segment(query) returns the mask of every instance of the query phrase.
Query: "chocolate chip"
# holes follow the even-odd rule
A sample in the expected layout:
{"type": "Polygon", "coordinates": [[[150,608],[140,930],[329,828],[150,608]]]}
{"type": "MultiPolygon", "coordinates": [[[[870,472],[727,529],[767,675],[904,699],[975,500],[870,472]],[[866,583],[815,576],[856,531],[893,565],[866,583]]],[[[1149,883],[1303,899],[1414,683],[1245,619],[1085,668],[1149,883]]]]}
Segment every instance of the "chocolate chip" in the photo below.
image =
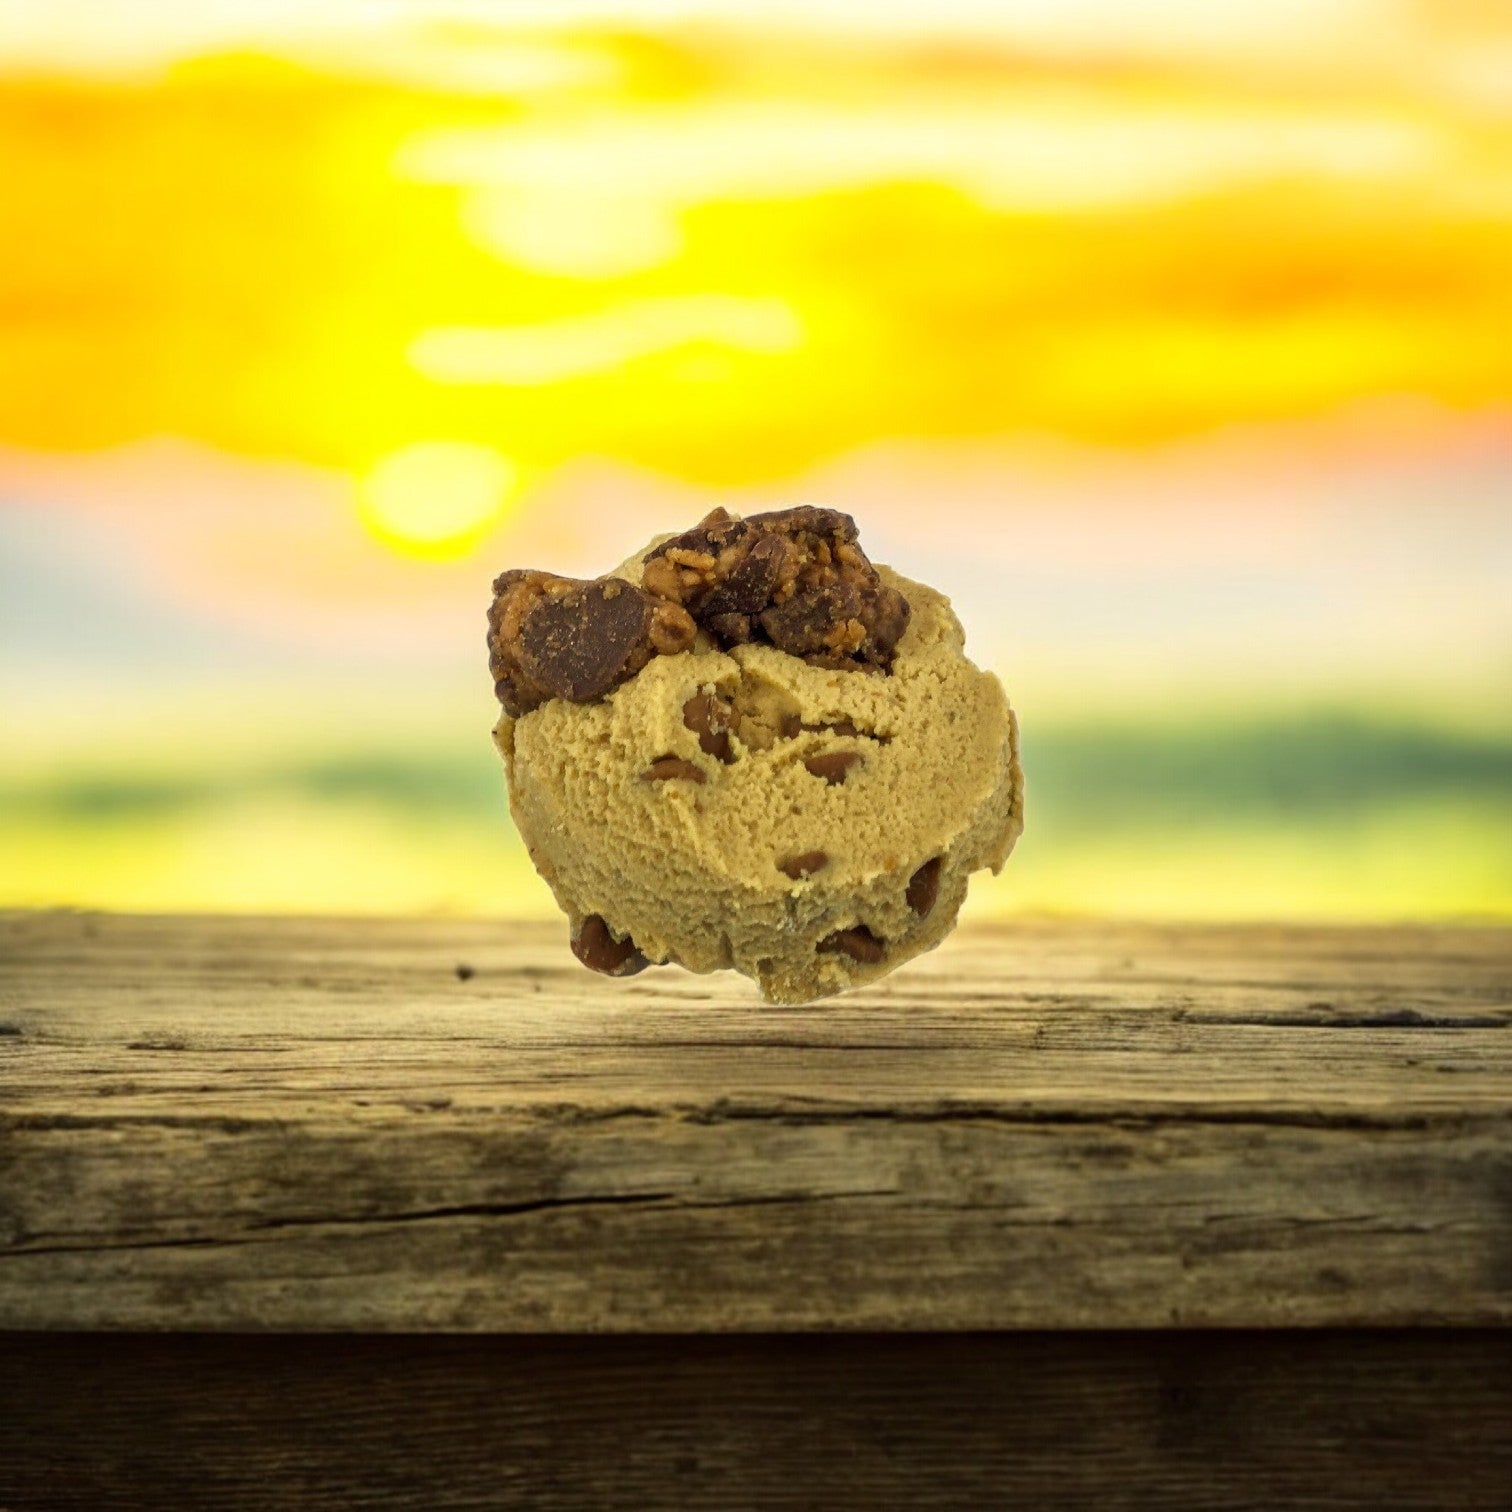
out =
{"type": "Polygon", "coordinates": [[[793,855],[776,862],[778,869],[791,878],[796,880],[816,872],[828,864],[829,858],[826,852],[818,849],[793,855]]]}
{"type": "Polygon", "coordinates": [[[885,954],[885,942],[864,925],[856,926],[835,932],[819,941],[817,949],[821,952],[846,954],[858,962],[870,964],[881,961],[885,954]]]}
{"type": "Polygon", "coordinates": [[[684,726],[698,735],[700,749],[724,763],[731,763],[734,759],[729,734],[732,712],[731,704],[714,694],[706,691],[696,694],[685,702],[683,709],[684,726]]]}
{"type": "Polygon", "coordinates": [[[808,772],[832,785],[843,783],[850,769],[863,760],[861,753],[853,751],[833,751],[820,753],[805,759],[803,764],[808,772]]]}
{"type": "Polygon", "coordinates": [[[628,936],[623,940],[615,939],[602,915],[592,914],[585,918],[571,936],[571,949],[582,964],[592,970],[611,976],[628,976],[638,973],[650,964],[628,936]]]}
{"type": "Polygon", "coordinates": [[[932,910],[937,899],[941,866],[941,857],[935,857],[922,865],[912,876],[906,890],[906,900],[912,911],[921,918],[927,916],[932,910]]]}
{"type": "Polygon", "coordinates": [[[692,762],[673,755],[666,755],[655,760],[640,775],[640,780],[647,782],[686,779],[701,784],[706,781],[706,775],[702,769],[692,762]]]}

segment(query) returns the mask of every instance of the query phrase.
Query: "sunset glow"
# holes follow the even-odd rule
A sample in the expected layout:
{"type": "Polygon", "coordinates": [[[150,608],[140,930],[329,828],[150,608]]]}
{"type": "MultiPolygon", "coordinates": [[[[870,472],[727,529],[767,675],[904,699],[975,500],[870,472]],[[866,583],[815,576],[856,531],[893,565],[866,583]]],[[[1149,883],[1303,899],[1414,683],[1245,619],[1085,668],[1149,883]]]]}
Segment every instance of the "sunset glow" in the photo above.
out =
{"type": "Polygon", "coordinates": [[[1512,911],[1512,29],[1506,6],[1378,0],[1034,0],[738,5],[732,0],[331,0],[0,7],[0,689],[19,737],[0,753],[0,790],[19,819],[0,865],[0,903],[532,911],[547,906],[513,840],[493,769],[481,623],[491,577],[513,564],[593,573],[708,509],[816,500],[854,511],[873,554],[950,591],[978,654],[1024,705],[1031,810],[1022,865],[977,907],[1263,914],[1512,911]],[[1136,796],[1098,808],[1130,773],[1124,741],[1146,752],[1136,796]]]}
{"type": "Polygon", "coordinates": [[[496,451],[470,443],[430,442],[412,444],[379,460],[360,486],[360,507],[363,523],[377,539],[408,555],[442,560],[467,555],[499,521],[510,501],[517,482],[516,470],[496,451]]]}

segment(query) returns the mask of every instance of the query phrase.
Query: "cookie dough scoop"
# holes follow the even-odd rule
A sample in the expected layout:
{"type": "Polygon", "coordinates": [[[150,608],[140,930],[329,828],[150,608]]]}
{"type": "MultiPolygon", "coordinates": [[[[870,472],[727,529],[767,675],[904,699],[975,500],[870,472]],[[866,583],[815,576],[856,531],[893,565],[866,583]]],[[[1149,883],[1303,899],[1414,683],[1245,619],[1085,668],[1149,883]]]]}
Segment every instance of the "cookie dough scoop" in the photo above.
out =
{"type": "Polygon", "coordinates": [[[945,596],[866,559],[852,517],[834,510],[802,506],[740,519],[718,509],[689,531],[656,541],[600,579],[576,580],[539,570],[509,570],[496,579],[489,619],[490,668],[503,713],[493,734],[506,769],[511,810],[533,862],[569,918],[572,950],[585,966],[617,977],[669,962],[699,973],[731,968],[753,979],[769,1002],[797,1005],[876,979],[940,941],[953,927],[974,870],[1000,871],[1022,829],[1022,783],[1015,718],[998,680],[965,658],[963,632],[945,596]]]}

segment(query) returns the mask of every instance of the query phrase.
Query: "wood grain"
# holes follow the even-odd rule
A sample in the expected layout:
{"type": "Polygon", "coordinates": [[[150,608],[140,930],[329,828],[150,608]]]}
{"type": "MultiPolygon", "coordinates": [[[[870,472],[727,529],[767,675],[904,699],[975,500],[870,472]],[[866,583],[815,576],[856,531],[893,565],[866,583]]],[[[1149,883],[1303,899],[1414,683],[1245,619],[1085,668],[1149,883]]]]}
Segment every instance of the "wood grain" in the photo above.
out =
{"type": "Polygon", "coordinates": [[[1512,931],[1493,929],[1184,928],[1049,922],[967,932],[874,989],[805,1009],[769,1009],[738,982],[663,971],[616,983],[580,971],[554,928],[445,922],[179,919],[23,914],[0,918],[0,1328],[619,1331],[1480,1325],[1512,1323],[1512,931]]]}
{"type": "Polygon", "coordinates": [[[1134,1509],[1275,1512],[1506,1509],[1512,1472],[1512,1332],[1463,1334],[1416,1330],[1400,1333],[896,1335],[567,1338],[0,1335],[0,1506],[16,1512],[161,1512],[165,1508],[284,1510],[529,1508],[529,1512],[791,1509],[1134,1509]]]}

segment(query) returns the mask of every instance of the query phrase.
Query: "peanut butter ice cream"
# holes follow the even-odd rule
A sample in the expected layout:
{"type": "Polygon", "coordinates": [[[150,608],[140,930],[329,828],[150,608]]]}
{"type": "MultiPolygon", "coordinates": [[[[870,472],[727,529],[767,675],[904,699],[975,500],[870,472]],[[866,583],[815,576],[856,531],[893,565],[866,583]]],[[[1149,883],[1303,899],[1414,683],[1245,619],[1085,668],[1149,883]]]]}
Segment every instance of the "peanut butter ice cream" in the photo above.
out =
{"type": "Polygon", "coordinates": [[[570,920],[572,949],[585,966],[619,976],[667,962],[700,972],[732,968],[755,980],[769,1002],[804,1003],[877,978],[940,941],[953,928],[972,871],[1001,868],[1023,827],[1016,722],[999,682],[964,657],[962,629],[943,594],[867,561],[849,515],[806,506],[738,519],[718,510],[689,532],[655,542],[604,578],[580,582],[533,569],[500,575],[490,616],[490,663],[503,712],[494,736],[505,763],[512,812],[534,863],[570,920]]]}

